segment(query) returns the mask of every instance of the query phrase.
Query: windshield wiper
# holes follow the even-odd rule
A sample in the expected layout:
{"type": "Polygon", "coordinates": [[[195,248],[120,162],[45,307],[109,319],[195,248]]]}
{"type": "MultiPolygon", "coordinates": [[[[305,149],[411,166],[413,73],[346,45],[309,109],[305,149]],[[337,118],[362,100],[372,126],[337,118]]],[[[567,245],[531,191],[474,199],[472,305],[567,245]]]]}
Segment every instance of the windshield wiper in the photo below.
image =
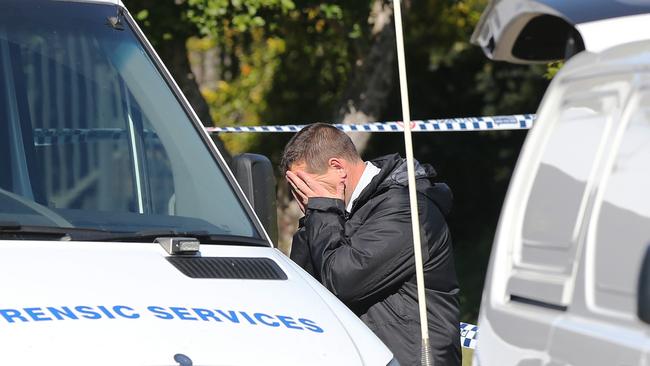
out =
{"type": "Polygon", "coordinates": [[[262,239],[250,237],[232,235],[214,234],[204,231],[191,231],[173,230],[145,230],[134,232],[108,232],[104,235],[100,234],[94,237],[87,238],[84,240],[91,241],[132,242],[154,242],[155,238],[166,237],[187,237],[196,239],[205,244],[225,244],[247,246],[256,246],[269,247],[268,242],[262,239]]]}
{"type": "Polygon", "coordinates": [[[259,246],[266,247],[270,245],[265,240],[257,238],[232,235],[212,234],[206,231],[153,230],[145,230],[134,232],[116,232],[100,229],[67,227],[45,226],[33,226],[25,225],[15,222],[0,222],[0,238],[7,237],[12,239],[33,240],[87,241],[135,242],[149,242],[153,243],[156,238],[165,237],[188,237],[196,239],[205,244],[220,244],[250,246],[259,246]]]}
{"type": "Polygon", "coordinates": [[[83,240],[88,236],[94,236],[98,233],[108,233],[108,231],[97,229],[80,228],[68,227],[25,225],[15,222],[0,222],[0,238],[6,238],[26,240],[58,240],[62,241],[83,240]]]}

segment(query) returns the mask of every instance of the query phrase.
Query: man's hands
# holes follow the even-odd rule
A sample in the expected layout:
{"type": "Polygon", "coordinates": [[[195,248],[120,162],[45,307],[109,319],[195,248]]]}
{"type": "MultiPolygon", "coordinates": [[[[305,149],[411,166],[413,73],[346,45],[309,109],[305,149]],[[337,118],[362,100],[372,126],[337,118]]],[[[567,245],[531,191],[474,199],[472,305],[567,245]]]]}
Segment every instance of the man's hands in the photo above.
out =
{"type": "Polygon", "coordinates": [[[332,198],[344,200],[345,194],[345,184],[343,180],[339,181],[335,188],[312,177],[307,173],[300,171],[292,172],[287,170],[286,177],[288,182],[292,188],[292,194],[296,200],[303,214],[309,198],[314,197],[319,197],[332,198]]]}

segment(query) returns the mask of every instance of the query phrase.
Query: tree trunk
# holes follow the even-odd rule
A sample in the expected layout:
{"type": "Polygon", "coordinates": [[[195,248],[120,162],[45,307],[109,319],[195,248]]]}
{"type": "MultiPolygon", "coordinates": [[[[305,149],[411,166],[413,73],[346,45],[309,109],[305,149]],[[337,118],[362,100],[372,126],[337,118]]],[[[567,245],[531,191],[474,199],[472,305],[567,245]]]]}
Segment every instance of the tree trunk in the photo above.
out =
{"type": "MultiPolygon", "coordinates": [[[[375,0],[372,5],[369,21],[372,25],[372,42],[367,54],[362,59],[358,60],[351,82],[336,113],[335,120],[338,123],[350,124],[377,121],[381,114],[387,98],[393,85],[396,54],[394,25],[393,20],[393,10],[390,3],[386,3],[382,0],[375,0]]],[[[370,133],[359,132],[349,134],[360,154],[364,151],[370,137],[370,133]]]]}

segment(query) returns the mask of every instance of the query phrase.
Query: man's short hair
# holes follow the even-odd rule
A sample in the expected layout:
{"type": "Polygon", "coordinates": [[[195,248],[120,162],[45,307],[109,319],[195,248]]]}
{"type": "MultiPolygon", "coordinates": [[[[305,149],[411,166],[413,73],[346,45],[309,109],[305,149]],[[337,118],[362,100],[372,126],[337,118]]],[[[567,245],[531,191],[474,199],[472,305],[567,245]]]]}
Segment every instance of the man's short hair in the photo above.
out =
{"type": "Polygon", "coordinates": [[[329,159],[334,158],[342,158],[351,162],[355,162],[361,159],[351,139],[344,133],[335,127],[331,125],[323,123],[316,123],[307,126],[294,135],[287,144],[282,155],[281,168],[284,174],[294,164],[302,162],[306,164],[307,170],[313,173],[323,173],[327,168],[329,159]]]}

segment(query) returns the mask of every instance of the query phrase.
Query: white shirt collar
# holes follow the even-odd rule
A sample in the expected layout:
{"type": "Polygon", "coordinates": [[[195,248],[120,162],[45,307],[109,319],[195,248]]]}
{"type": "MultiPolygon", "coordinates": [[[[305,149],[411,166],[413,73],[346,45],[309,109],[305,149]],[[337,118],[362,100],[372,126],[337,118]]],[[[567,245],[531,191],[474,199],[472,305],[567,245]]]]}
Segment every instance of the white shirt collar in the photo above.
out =
{"type": "Polygon", "coordinates": [[[349,213],[351,210],[355,201],[359,196],[362,191],[369,185],[372,180],[380,171],[380,169],[370,162],[365,162],[365,167],[363,172],[354,190],[346,207],[346,211],[349,213]]]}

